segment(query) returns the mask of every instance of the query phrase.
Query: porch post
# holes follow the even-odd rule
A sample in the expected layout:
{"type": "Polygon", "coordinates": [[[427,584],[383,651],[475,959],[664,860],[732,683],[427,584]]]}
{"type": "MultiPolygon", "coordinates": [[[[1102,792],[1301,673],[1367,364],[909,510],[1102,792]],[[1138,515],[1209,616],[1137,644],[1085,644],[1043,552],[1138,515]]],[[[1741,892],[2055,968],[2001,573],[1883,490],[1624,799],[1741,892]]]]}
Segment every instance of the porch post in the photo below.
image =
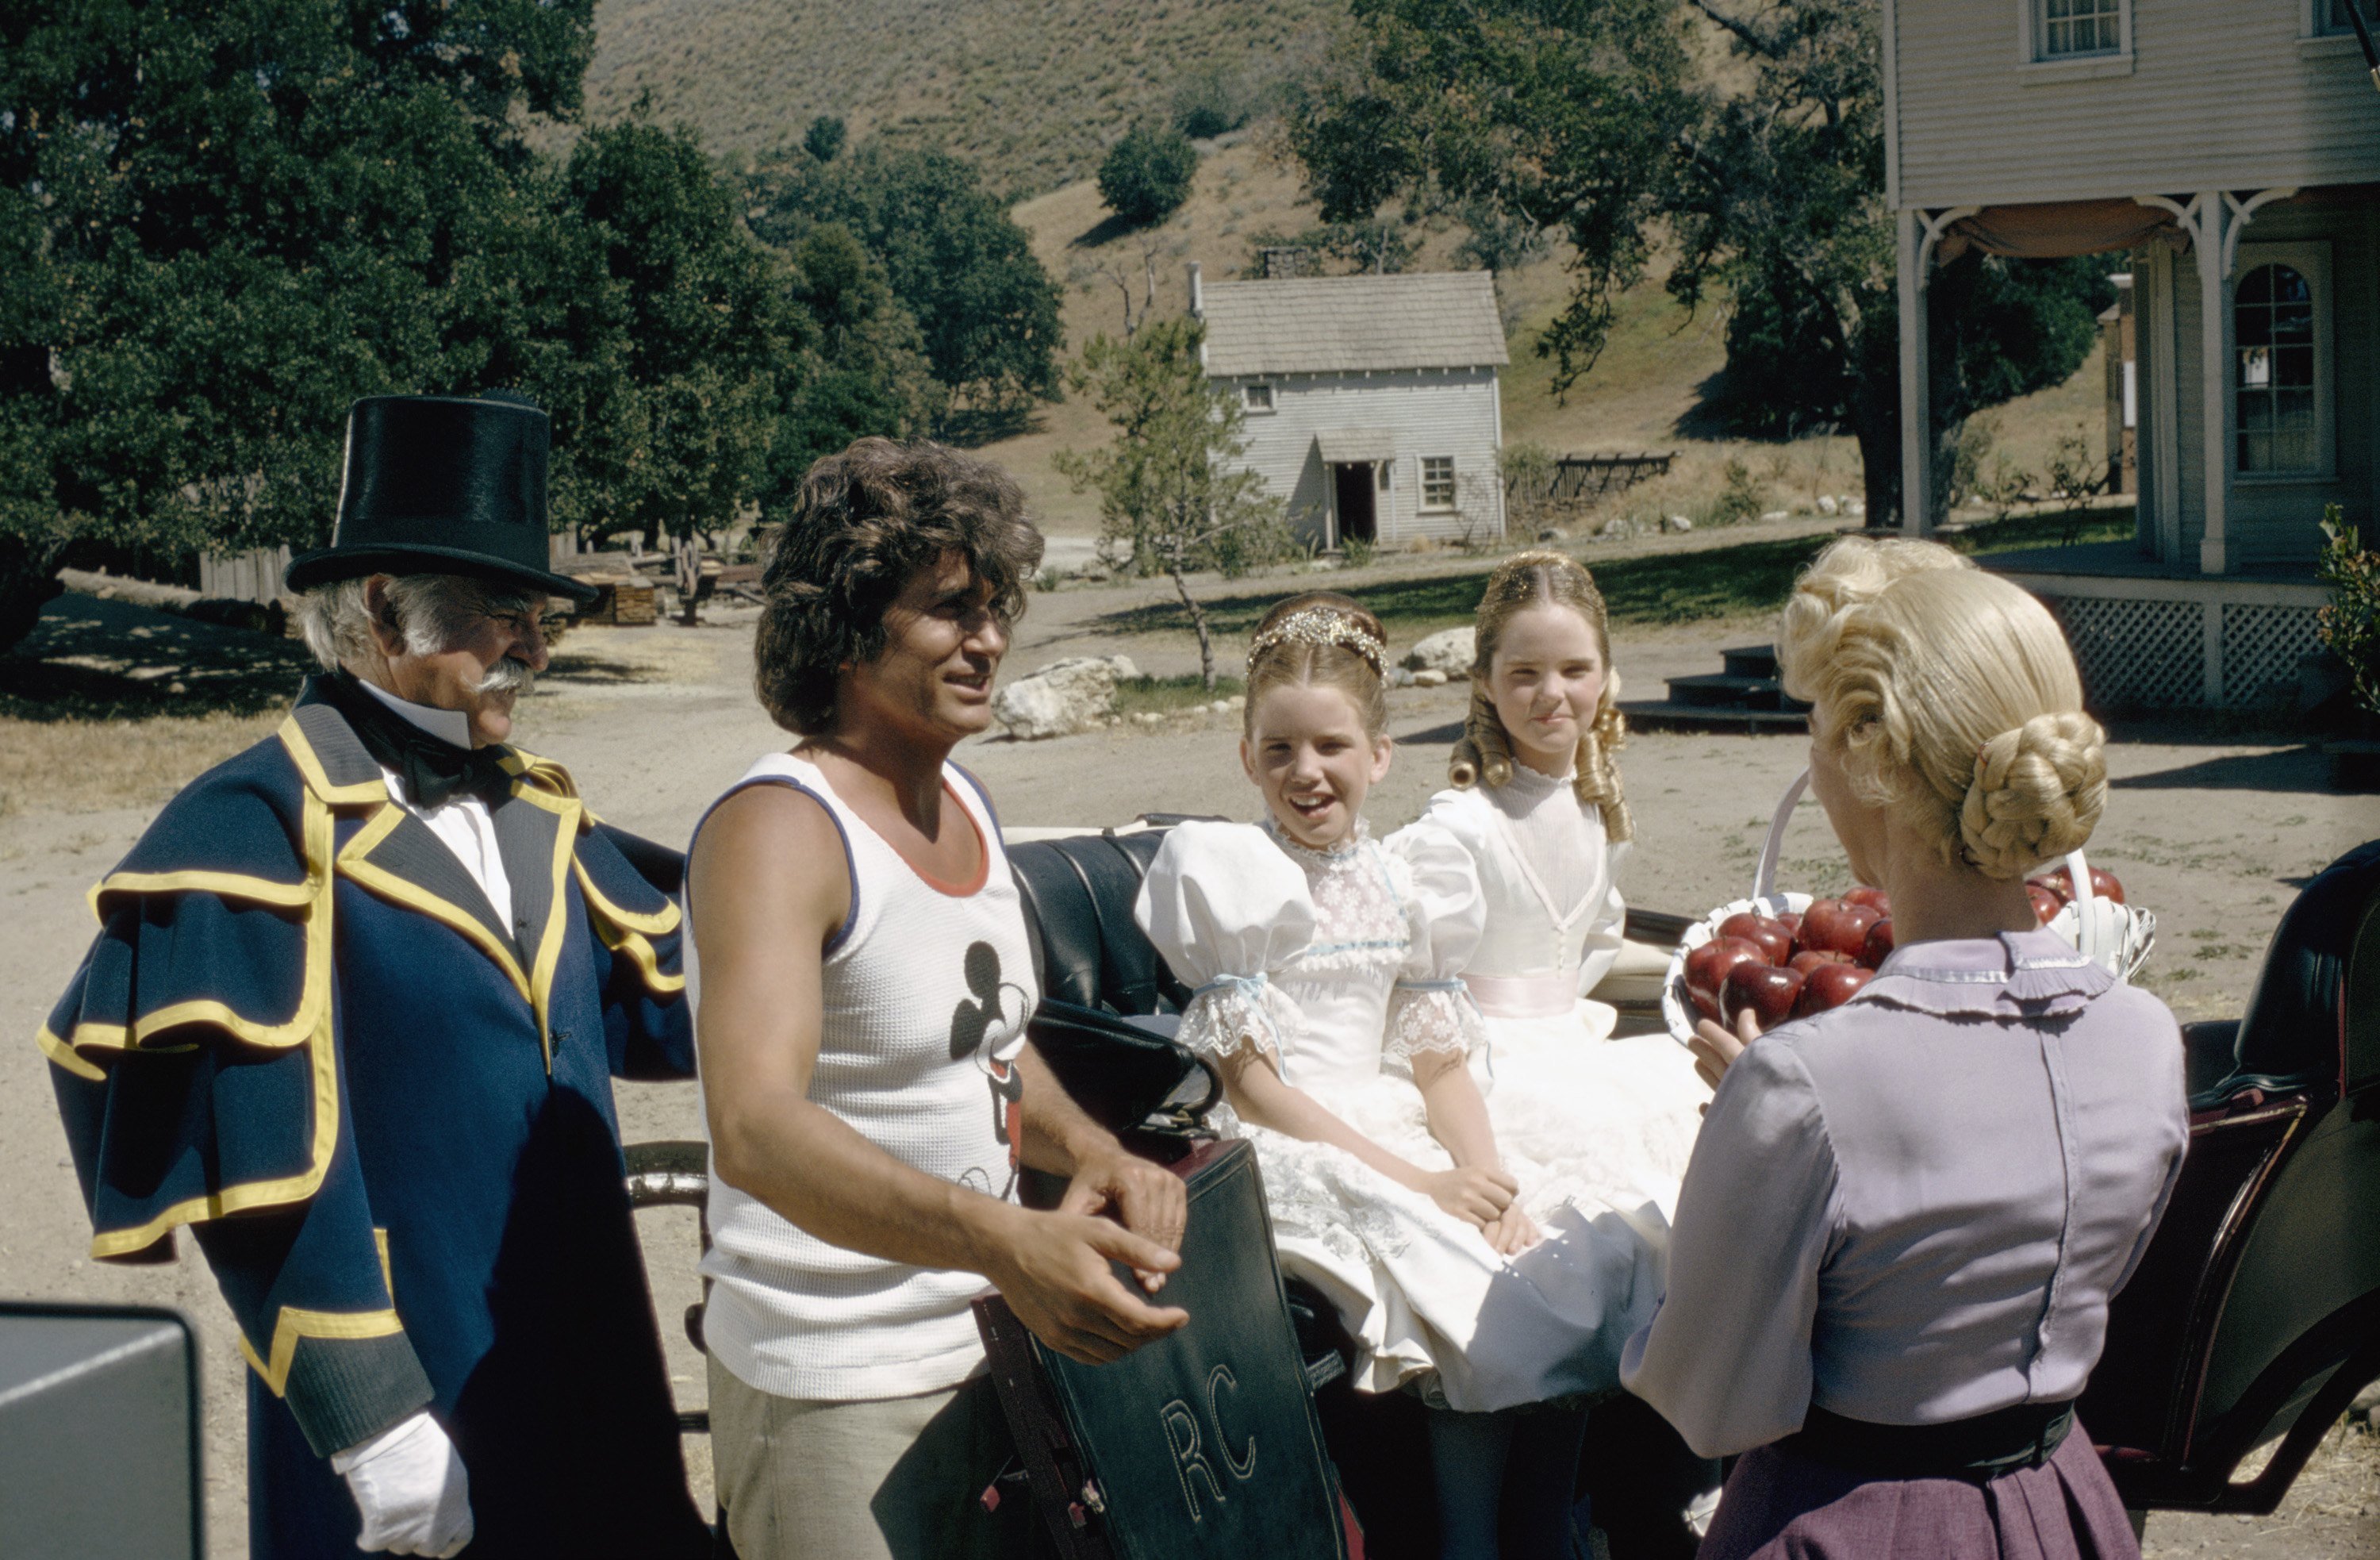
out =
{"type": "Polygon", "coordinates": [[[2198,271],[2201,334],[2201,386],[2204,532],[2201,546],[2202,573],[2221,575],[2227,568],[2226,522],[2232,461],[2228,445],[2229,372],[2234,342],[2234,326],[2228,297],[2227,259],[2231,246],[2225,240],[2232,218],[2222,190],[2202,191],[2192,203],[2199,212],[2192,245],[2198,271]]]}
{"type": "Polygon", "coordinates": [[[1935,518],[1931,507],[1933,452],[1930,425],[1930,362],[1924,274],[1925,222],[1921,212],[1903,208],[1896,216],[1899,326],[1899,382],[1901,446],[1901,526],[1904,536],[1925,537],[1933,531],[1935,518]]]}

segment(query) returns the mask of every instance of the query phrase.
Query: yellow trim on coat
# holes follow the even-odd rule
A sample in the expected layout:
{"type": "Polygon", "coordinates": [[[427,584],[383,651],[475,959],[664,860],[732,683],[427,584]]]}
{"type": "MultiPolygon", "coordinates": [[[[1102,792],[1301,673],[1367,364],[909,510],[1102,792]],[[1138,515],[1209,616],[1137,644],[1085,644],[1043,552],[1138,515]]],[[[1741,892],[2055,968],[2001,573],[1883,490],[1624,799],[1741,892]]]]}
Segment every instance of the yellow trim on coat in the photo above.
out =
{"type": "Polygon", "coordinates": [[[402,907],[419,911],[459,933],[496,963],[523,998],[534,1002],[529,982],[515,955],[468,911],[370,860],[368,856],[408,814],[394,801],[387,801],[336,856],[336,871],[379,896],[402,907]]]}
{"type": "Polygon", "coordinates": [[[516,778],[514,788],[515,796],[556,815],[558,819],[552,861],[548,917],[533,963],[530,999],[538,1025],[547,1072],[552,1071],[552,1051],[550,1030],[551,993],[568,925],[565,890],[575,859],[579,805],[574,797],[550,795],[528,788],[516,778]]]}
{"type": "Polygon", "coordinates": [[[598,934],[613,952],[624,954],[637,966],[649,992],[656,995],[671,995],[685,990],[687,981],[683,974],[670,974],[661,969],[659,957],[650,943],[638,933],[615,927],[597,918],[593,922],[598,934]]]}
{"type": "Polygon", "coordinates": [[[44,1022],[37,1032],[36,1041],[37,1046],[50,1061],[76,1076],[91,1081],[103,1082],[107,1075],[103,1070],[77,1054],[70,1046],[57,1037],[44,1022]]]}
{"type": "Polygon", "coordinates": [[[314,1015],[314,1027],[306,1038],[310,1064],[314,1128],[308,1167],[290,1176],[231,1186],[176,1203],[138,1226],[95,1233],[90,1249],[93,1259],[127,1256],[146,1249],[174,1228],[254,1208],[299,1202],[314,1195],[327,1171],[338,1131],[337,1078],[330,996],[334,898],[323,872],[332,853],[332,818],[328,807],[310,794],[304,802],[302,829],[310,877],[318,877],[326,886],[309,910],[305,1007],[314,1015]]]}
{"type": "Polygon", "coordinates": [[[374,1226],[372,1233],[385,1287],[393,1302],[394,1299],[393,1270],[390,1252],[388,1229],[382,1226],[374,1226]]]}
{"type": "Polygon", "coordinates": [[[103,878],[87,892],[86,902],[95,919],[103,922],[103,897],[119,894],[137,896],[182,892],[210,893],[224,898],[297,908],[310,903],[319,887],[310,878],[293,884],[247,874],[196,870],[178,871],[145,873],[117,872],[103,878]]]}
{"type": "Polygon", "coordinates": [[[651,935],[668,933],[678,930],[683,917],[675,901],[664,898],[662,911],[648,914],[627,910],[603,894],[582,864],[574,856],[573,864],[584,896],[592,910],[599,916],[624,929],[651,935]]]}
{"type": "Polygon", "coordinates": [[[386,785],[376,774],[372,778],[344,786],[333,786],[293,713],[278,729],[276,735],[297,765],[310,791],[330,805],[390,801],[386,785]]]}
{"type": "Polygon", "coordinates": [[[270,1361],[260,1358],[242,1331],[237,1338],[241,1354],[275,1396],[285,1396],[286,1381],[300,1337],[334,1340],[357,1340],[401,1335],[404,1329],[394,1308],[370,1312],[328,1312],[285,1306],[280,1311],[272,1341],[270,1361]]]}
{"type": "Polygon", "coordinates": [[[575,781],[566,769],[557,762],[528,752],[516,747],[509,747],[501,762],[504,767],[517,779],[525,778],[541,786],[551,794],[576,801],[579,797],[575,781]]]}

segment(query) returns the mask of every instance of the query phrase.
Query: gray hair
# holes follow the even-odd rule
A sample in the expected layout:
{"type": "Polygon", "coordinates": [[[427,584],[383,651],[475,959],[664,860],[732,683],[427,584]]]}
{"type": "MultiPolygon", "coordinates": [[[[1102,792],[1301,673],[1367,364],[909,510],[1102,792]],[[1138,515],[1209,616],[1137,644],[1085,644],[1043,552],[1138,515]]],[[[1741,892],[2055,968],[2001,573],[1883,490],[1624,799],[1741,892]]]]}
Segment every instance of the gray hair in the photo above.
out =
{"type": "MultiPolygon", "coordinates": [[[[435,654],[453,646],[468,633],[475,617],[521,612],[545,602],[544,593],[510,591],[449,573],[392,576],[387,586],[387,600],[404,634],[407,650],[417,655],[435,654]]],[[[368,662],[377,650],[365,594],[366,578],[333,581],[299,595],[296,614],[306,644],[327,671],[368,662]]]]}

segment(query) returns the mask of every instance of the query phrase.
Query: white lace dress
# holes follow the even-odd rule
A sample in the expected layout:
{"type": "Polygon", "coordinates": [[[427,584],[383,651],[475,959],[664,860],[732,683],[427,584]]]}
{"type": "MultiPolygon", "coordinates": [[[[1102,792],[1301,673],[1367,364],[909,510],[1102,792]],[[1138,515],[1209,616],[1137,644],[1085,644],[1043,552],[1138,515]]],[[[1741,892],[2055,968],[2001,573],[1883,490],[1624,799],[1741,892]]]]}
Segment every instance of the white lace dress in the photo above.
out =
{"type": "Polygon", "coordinates": [[[1694,1073],[1691,1055],[1664,1032],[1611,1040],[1615,1010],[1585,996],[1610,968],[1621,947],[1625,908],[1615,877],[1629,847],[1607,844],[1599,810],[1578,802],[1569,776],[1550,777],[1517,763],[1506,786],[1440,792],[1415,827],[1458,840],[1477,869],[1486,915],[1484,932],[1463,974],[1482,1013],[1488,1043],[1473,1061],[1501,1144],[1536,1160],[1582,1200],[1598,1200],[1666,1221],[1675,1202],[1710,1092],[1694,1073]]]}
{"type": "MultiPolygon", "coordinates": [[[[1196,823],[1174,828],[1154,860],[1135,910],[1175,973],[1200,992],[1184,1016],[1180,1037],[1194,1049],[1220,1057],[1250,1045],[1277,1057],[1283,1077],[1383,1148],[1429,1170],[1450,1167],[1451,1157],[1431,1137],[1408,1066],[1415,1052],[1474,1049],[1482,1038],[1476,1011],[1455,978],[1479,935],[1482,906],[1468,853],[1440,831],[1402,830],[1392,848],[1364,835],[1329,855],[1300,849],[1266,826],[1196,823]]],[[[1434,1403],[1480,1412],[1615,1387],[1620,1347],[1657,1306],[1666,1224],[1597,1202],[1583,1208],[1560,1179],[1526,1155],[1505,1157],[1548,1240],[1510,1261],[1496,1254],[1477,1229],[1339,1150],[1240,1123],[1223,1110],[1217,1125],[1252,1141],[1259,1157],[1283,1274],[1308,1281],[1330,1299],[1358,1348],[1354,1384],[1371,1392],[1410,1385],[1434,1403]]]]}

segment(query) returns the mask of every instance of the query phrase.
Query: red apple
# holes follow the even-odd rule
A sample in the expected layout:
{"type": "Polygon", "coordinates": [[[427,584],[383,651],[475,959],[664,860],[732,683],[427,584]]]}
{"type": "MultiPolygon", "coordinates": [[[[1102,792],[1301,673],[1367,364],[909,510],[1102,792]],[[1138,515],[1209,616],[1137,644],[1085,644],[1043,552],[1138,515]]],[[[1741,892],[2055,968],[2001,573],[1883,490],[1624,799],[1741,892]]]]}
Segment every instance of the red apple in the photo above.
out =
{"type": "Polygon", "coordinates": [[[1802,940],[1803,948],[1840,952],[1854,958],[1864,947],[1868,928],[1880,919],[1873,909],[1834,898],[1815,901],[1804,914],[1802,940]]]}
{"type": "Polygon", "coordinates": [[[1851,962],[1844,955],[1828,950],[1807,949],[1795,954],[1789,962],[1788,967],[1800,971],[1806,976],[1818,967],[1828,964],[1842,964],[1851,962]]]}
{"type": "Polygon", "coordinates": [[[1689,992],[1698,991],[1716,998],[1729,972],[1738,964],[1746,960],[1757,963],[1767,963],[1761,947],[1748,940],[1729,936],[1719,936],[1689,952],[1685,963],[1684,971],[1689,992]]]}
{"type": "Polygon", "coordinates": [[[1864,885],[1853,888],[1840,896],[1845,902],[1875,909],[1880,916],[1888,917],[1890,913],[1890,902],[1888,893],[1879,888],[1864,885]]]}
{"type": "Polygon", "coordinates": [[[1775,920],[1746,911],[1728,917],[1718,929],[1718,936],[1742,938],[1755,945],[1767,963],[1780,965],[1791,956],[1794,935],[1775,920]]]}
{"type": "Polygon", "coordinates": [[[1862,951],[1855,963],[1870,970],[1876,969],[1896,946],[1892,921],[1888,917],[1874,922],[1868,930],[1862,951]]]}
{"type": "Polygon", "coordinates": [[[1790,936],[1793,938],[1797,945],[1803,919],[1802,913],[1789,910],[1780,912],[1774,918],[1778,923],[1785,927],[1790,936]]]}
{"type": "Polygon", "coordinates": [[[2063,903],[2054,891],[2035,881],[2028,880],[2027,888],[2029,897],[2039,922],[2045,925],[2054,920],[2063,907],[2063,903]]]}
{"type": "Polygon", "coordinates": [[[2118,904],[2127,904],[2126,895],[2121,883],[2111,873],[2095,866],[2090,871],[2091,884],[2094,894],[2118,904]]]}
{"type": "Polygon", "coordinates": [[[2071,877],[2066,866],[2059,866],[2051,871],[2028,879],[2028,884],[2046,888],[2055,896],[2061,905],[2071,902],[2073,896],[2071,877]]]}
{"type": "Polygon", "coordinates": [[[1722,1013],[1715,995],[1689,985],[1688,993],[1690,1002],[1699,1017],[1716,1022],[1722,1021],[1722,1013]]]}
{"type": "Polygon", "coordinates": [[[1835,965],[1814,970],[1807,978],[1793,1009],[1793,1015],[1798,1018],[1837,1007],[1851,998],[1873,978],[1871,971],[1852,965],[1835,965]]]}
{"type": "Polygon", "coordinates": [[[1803,974],[1791,969],[1748,963],[1740,964],[1730,970],[1720,991],[1720,1002],[1728,1028],[1734,1029],[1742,1012],[1751,1010],[1763,1030],[1790,1018],[1805,982],[1803,974]]]}

